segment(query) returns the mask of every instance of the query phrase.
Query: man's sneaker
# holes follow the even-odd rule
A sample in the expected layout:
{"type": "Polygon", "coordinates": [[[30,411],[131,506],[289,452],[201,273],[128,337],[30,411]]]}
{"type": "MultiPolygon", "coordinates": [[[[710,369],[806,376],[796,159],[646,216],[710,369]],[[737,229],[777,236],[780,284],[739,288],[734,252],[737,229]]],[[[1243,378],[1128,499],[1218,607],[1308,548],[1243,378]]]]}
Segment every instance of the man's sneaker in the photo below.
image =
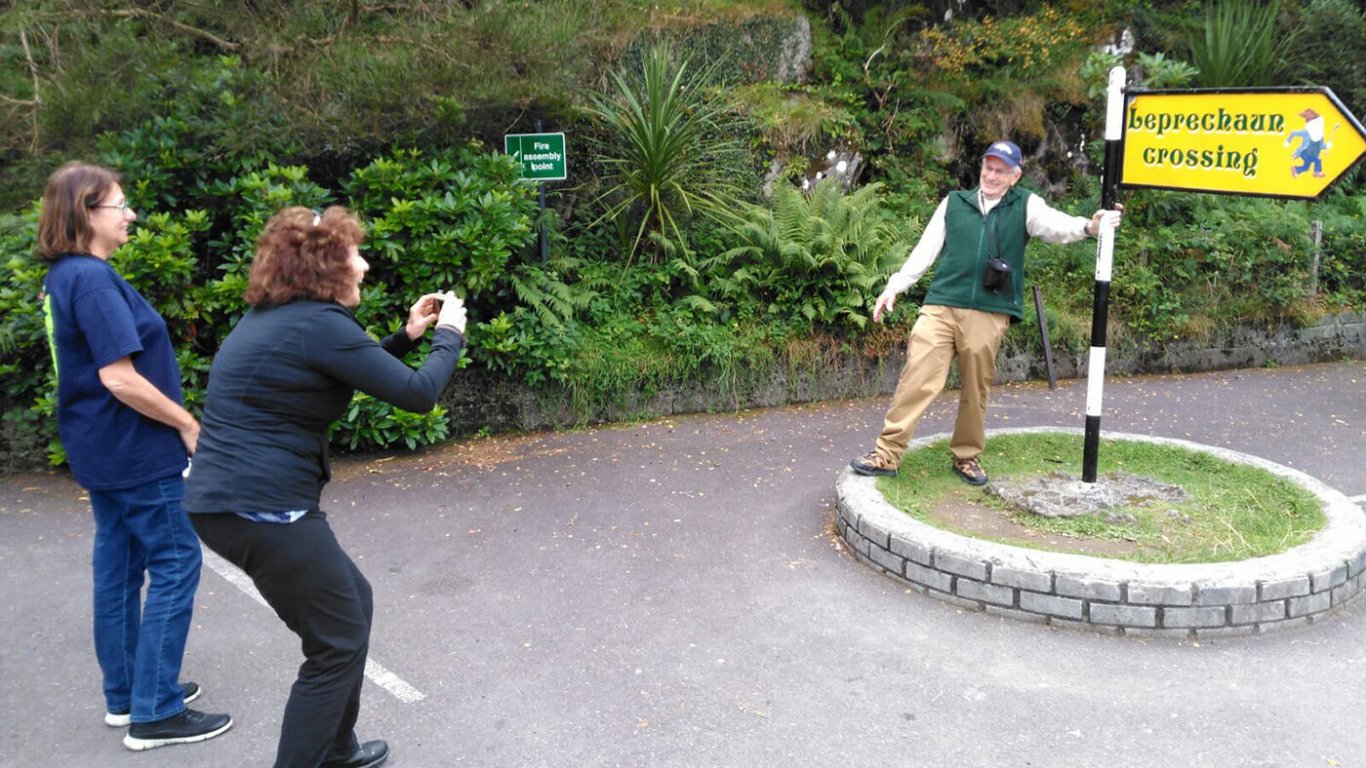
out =
{"type": "MultiPolygon", "coordinates": [[[[131,722],[131,712],[126,709],[122,711],[107,711],[104,720],[109,727],[128,727],[131,722]]],[[[196,682],[185,682],[180,684],[183,694],[183,700],[187,705],[197,699],[202,693],[201,687],[196,682]]]]}
{"type": "Polygon", "coordinates": [[[953,464],[953,471],[966,482],[975,486],[987,485],[988,477],[977,458],[969,459],[954,459],[953,464]]]}
{"type": "Polygon", "coordinates": [[[191,709],[187,709],[177,715],[157,721],[145,723],[132,723],[123,743],[129,750],[142,751],[168,745],[199,742],[218,736],[230,728],[233,722],[228,714],[208,714],[191,709]]]}
{"type": "Polygon", "coordinates": [[[898,467],[892,464],[882,457],[875,451],[871,451],[865,455],[850,462],[850,466],[858,474],[868,476],[898,476],[898,467]]]}

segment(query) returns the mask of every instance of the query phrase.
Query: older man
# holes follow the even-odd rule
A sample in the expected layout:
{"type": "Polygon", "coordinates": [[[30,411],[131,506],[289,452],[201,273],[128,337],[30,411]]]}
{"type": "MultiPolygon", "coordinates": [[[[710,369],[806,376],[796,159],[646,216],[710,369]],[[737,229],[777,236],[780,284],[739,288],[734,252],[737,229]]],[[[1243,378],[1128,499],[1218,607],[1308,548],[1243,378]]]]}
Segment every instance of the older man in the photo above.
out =
{"type": "MultiPolygon", "coordinates": [[[[1022,175],[1020,147],[1008,140],[993,143],[983,155],[978,188],[952,192],[940,203],[905,264],[890,279],[873,307],[874,322],[894,308],[896,296],[911,286],[938,261],[938,266],[908,342],[908,356],[874,450],[850,463],[858,474],[895,476],[916,426],[925,410],[944,387],[953,357],[958,357],[961,385],[959,406],[950,447],[953,472],[972,485],[985,485],[989,479],[978,458],[985,448],[985,415],[989,388],[995,374],[997,351],[1009,324],[1021,320],[1024,300],[1024,253],[1030,237],[1061,244],[1096,236],[1104,211],[1097,211],[1090,219],[1059,212],[1034,193],[1014,189],[1022,175]]],[[[1109,214],[1117,225],[1122,206],[1109,214]]]]}

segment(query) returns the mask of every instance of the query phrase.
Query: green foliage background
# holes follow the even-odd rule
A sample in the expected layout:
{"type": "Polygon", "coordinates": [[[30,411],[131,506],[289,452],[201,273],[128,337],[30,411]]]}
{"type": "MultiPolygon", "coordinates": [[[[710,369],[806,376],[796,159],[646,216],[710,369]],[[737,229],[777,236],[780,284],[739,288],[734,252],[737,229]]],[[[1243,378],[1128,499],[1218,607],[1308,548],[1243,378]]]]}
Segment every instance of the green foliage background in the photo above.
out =
{"type": "MultiPolygon", "coordinates": [[[[1102,81],[1110,65],[1124,63],[1136,84],[1168,87],[1200,83],[1192,52],[1213,63],[1237,54],[1216,42],[1248,37],[1197,0],[872,2],[812,0],[476,0],[425,2],[242,0],[150,4],[103,0],[33,0],[0,10],[0,427],[0,464],[11,468],[54,457],[50,367],[35,306],[44,269],[33,260],[34,203],[49,172],[69,158],[94,160],[118,169],[140,218],[134,236],[113,261],[166,316],[178,349],[189,405],[197,408],[213,353],[240,313],[245,274],[261,224],[282,205],[351,205],[370,226],[365,255],[373,266],[358,314],[377,337],[397,326],[409,301],[425,290],[453,288],[471,304],[469,364],[571,402],[585,420],[629,394],[700,380],[734,388],[744,374],[830,364],[830,354],[874,357],[900,346],[927,281],[911,290],[888,327],[867,323],[872,301],[945,191],[974,184],[979,147],[1001,136],[1013,136],[1030,157],[1025,184],[1067,211],[1096,207],[1102,81]],[[535,131],[538,121],[571,137],[570,180],[553,186],[545,215],[499,149],[503,133],[535,131]],[[659,116],[663,89],[640,89],[642,68],[662,49],[676,117],[701,117],[691,151],[633,149],[623,112],[659,116]],[[864,166],[854,190],[814,181],[832,147],[858,152],[864,166]],[[811,29],[811,68],[802,79],[777,79],[796,62],[802,26],[811,29]],[[1097,52],[1125,29],[1137,44],[1127,55],[1097,52]],[[549,228],[550,259],[542,263],[534,240],[540,224],[549,228]],[[692,198],[698,177],[722,194],[692,198]],[[682,195],[650,190],[673,180],[682,195]]],[[[1111,346],[1199,339],[1238,325],[1309,322],[1330,312],[1366,309],[1366,234],[1360,170],[1317,203],[1143,192],[1130,194],[1112,295],[1111,346]],[[1317,275],[1309,232],[1313,220],[1325,227],[1317,275]]],[[[1350,0],[1274,5],[1264,44],[1280,52],[1280,79],[1328,85],[1359,115],[1366,106],[1366,15],[1350,0]]],[[[1086,348],[1094,257],[1090,247],[1031,245],[1029,281],[1044,286],[1054,347],[1063,355],[1086,348]]],[[[413,416],[359,399],[333,434],[341,449],[428,445],[448,436],[443,415],[413,416]]],[[[1032,317],[1012,331],[1011,346],[1033,346],[1039,335],[1032,317]]]]}

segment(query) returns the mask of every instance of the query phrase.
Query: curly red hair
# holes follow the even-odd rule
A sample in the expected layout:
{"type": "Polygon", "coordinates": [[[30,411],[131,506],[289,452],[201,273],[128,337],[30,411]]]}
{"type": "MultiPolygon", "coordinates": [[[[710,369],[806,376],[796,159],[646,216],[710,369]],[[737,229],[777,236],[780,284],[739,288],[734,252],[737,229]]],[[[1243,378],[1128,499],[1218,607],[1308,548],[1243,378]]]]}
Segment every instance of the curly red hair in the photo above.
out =
{"type": "Polygon", "coordinates": [[[256,254],[251,267],[244,299],[251,307],[260,304],[279,305],[298,300],[334,301],[346,293],[354,279],[349,262],[350,247],[359,245],[364,237],[364,230],[358,218],[343,206],[331,206],[320,215],[307,208],[295,206],[283,209],[268,221],[259,239],[256,254]]]}

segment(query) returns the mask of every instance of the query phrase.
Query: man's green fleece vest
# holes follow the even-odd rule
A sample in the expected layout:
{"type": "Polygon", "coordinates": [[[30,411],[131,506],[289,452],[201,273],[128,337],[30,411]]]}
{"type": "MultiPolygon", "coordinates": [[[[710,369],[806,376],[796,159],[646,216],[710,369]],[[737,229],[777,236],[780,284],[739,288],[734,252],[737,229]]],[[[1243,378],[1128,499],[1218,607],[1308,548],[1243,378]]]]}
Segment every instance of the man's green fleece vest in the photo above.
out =
{"type": "Polygon", "coordinates": [[[947,196],[945,244],[935,266],[935,272],[924,304],[968,308],[1010,315],[1016,322],[1022,318],[1024,287],[1024,249],[1029,239],[1026,224],[1027,193],[1011,188],[986,216],[982,216],[977,189],[954,191],[947,196]],[[1011,265],[1010,283],[993,292],[982,287],[988,261],[994,254],[1011,265]]]}

